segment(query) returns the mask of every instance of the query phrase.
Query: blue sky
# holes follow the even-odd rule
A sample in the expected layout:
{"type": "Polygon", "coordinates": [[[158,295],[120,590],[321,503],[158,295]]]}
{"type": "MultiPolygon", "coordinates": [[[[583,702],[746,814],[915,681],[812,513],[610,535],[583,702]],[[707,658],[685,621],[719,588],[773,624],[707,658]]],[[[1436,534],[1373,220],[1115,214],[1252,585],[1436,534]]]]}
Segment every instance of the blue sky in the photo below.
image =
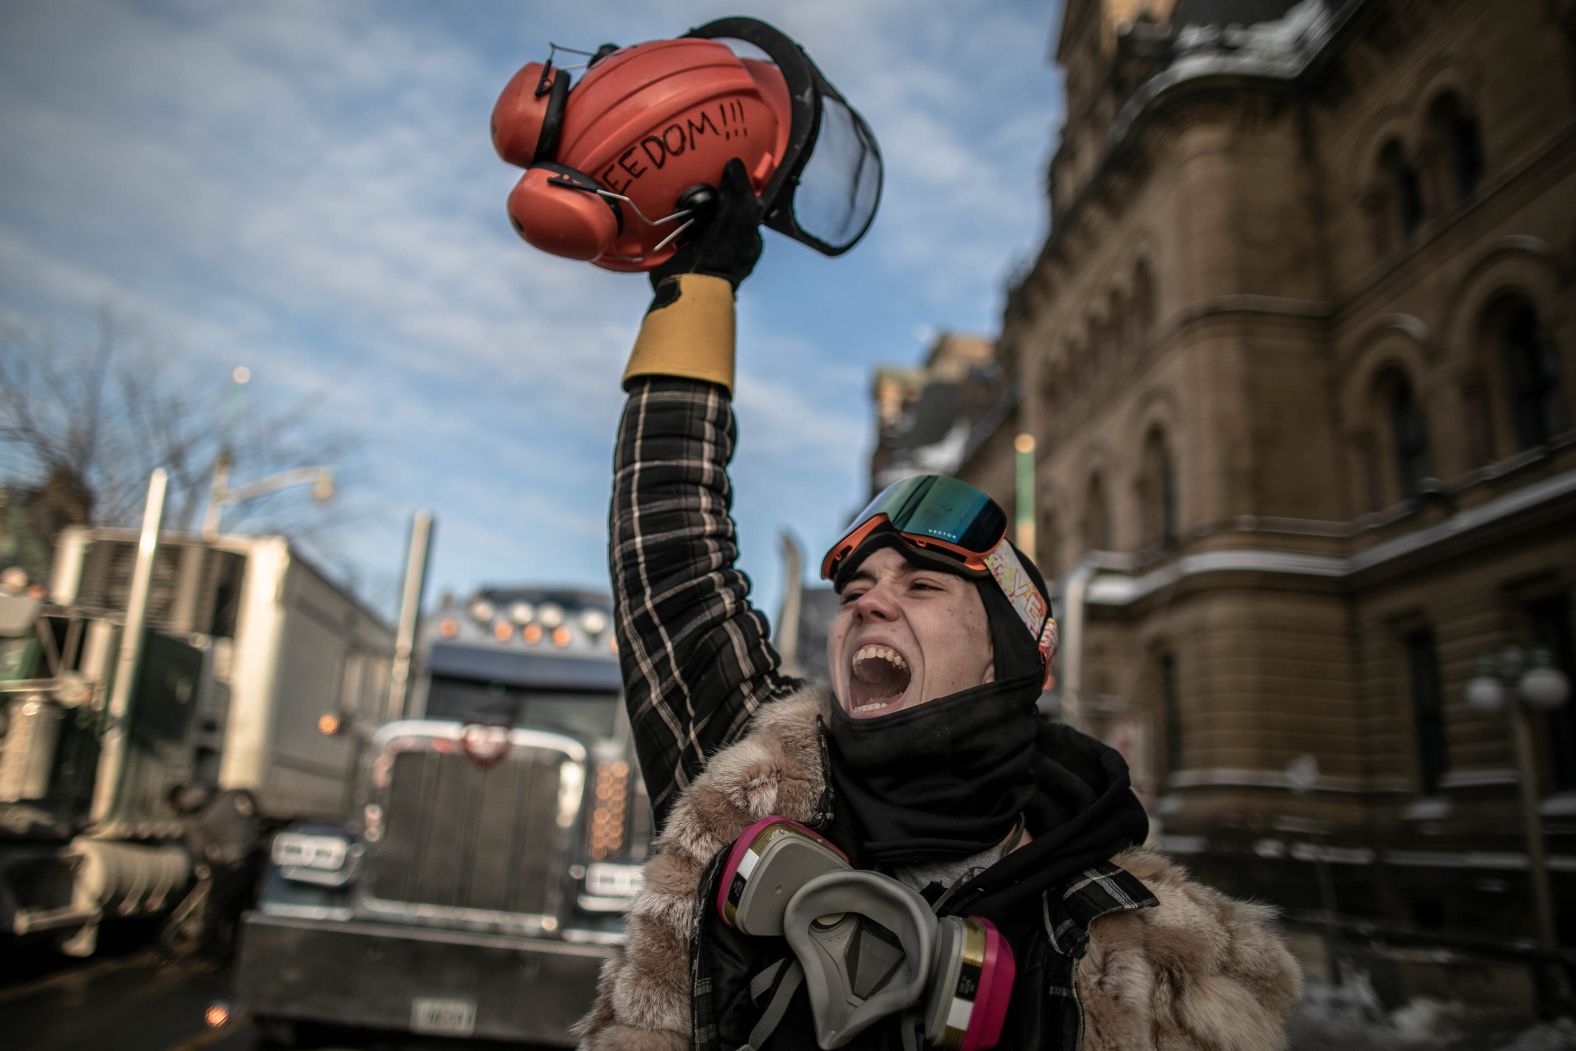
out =
{"type": "Polygon", "coordinates": [[[618,375],[650,292],[644,280],[534,252],[510,231],[503,203],[518,174],[493,154],[486,127],[495,96],[520,64],[545,57],[548,41],[581,48],[667,37],[726,13],[760,16],[799,40],[877,133],[887,165],[883,203],[870,234],[852,253],[831,260],[769,232],[764,258],[740,296],[736,517],[757,603],[774,613],[781,590],[777,533],[792,529],[814,560],[864,498],[873,427],[868,388],[875,365],[916,363],[936,329],[994,333],[1008,275],[1036,249],[1045,232],[1044,168],[1062,112],[1060,84],[1047,59],[1060,4],[977,0],[716,3],[273,0],[258,3],[6,0],[0,17],[0,311],[68,338],[99,303],[113,303],[156,334],[192,376],[225,376],[244,363],[254,375],[247,397],[287,402],[325,391],[324,415],[363,438],[365,470],[344,495],[368,513],[313,542],[319,560],[350,569],[380,598],[394,590],[409,512],[427,506],[439,519],[429,596],[490,581],[546,581],[605,586],[605,520],[611,441],[621,402],[618,375]]]}

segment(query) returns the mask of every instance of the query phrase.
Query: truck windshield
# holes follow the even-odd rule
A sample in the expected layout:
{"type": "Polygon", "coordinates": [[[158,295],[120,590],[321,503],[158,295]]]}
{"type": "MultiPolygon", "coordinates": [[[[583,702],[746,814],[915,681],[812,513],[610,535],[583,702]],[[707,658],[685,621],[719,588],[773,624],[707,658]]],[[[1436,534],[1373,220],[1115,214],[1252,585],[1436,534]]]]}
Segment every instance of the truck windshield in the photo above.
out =
{"type": "Polygon", "coordinates": [[[504,683],[435,676],[430,681],[426,711],[427,718],[463,721],[478,719],[492,720],[507,719],[511,726],[567,732],[599,738],[614,738],[621,697],[615,692],[544,690],[504,683]]]}

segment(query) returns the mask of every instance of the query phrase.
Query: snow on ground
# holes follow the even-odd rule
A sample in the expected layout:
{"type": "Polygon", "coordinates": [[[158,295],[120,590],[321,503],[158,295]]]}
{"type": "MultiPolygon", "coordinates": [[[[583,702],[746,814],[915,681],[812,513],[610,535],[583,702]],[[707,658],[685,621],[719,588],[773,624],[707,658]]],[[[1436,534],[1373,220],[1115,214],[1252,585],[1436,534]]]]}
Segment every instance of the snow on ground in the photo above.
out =
{"type": "Polygon", "coordinates": [[[1463,1003],[1418,998],[1393,1011],[1384,1009],[1366,976],[1357,974],[1338,987],[1310,979],[1303,1001],[1296,1010],[1290,1025],[1292,1051],[1576,1051],[1576,1019],[1566,1017],[1545,1024],[1495,1013],[1463,1003]]]}

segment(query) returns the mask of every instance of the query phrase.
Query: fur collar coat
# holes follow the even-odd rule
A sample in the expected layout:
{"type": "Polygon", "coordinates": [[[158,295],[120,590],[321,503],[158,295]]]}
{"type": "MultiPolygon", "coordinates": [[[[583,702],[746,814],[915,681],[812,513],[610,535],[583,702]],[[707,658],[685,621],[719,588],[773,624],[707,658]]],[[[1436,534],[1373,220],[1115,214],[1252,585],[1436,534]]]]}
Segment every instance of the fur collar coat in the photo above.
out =
{"type": "MultiPolygon", "coordinates": [[[[1081,1051],[1274,1051],[1285,1047],[1285,1020],[1301,994],[1301,973],[1275,929],[1273,910],[1263,905],[1236,901],[1191,880],[1182,868],[1157,852],[1133,848],[1111,860],[1144,884],[1158,900],[1158,906],[1105,915],[1090,923],[1087,945],[1074,968],[1074,984],[1083,1013],[1081,1051]]],[[[823,691],[812,689],[762,708],[746,737],[717,754],[677,802],[645,868],[643,889],[629,911],[626,944],[604,964],[593,1009],[577,1026],[582,1048],[592,1051],[682,1051],[692,1046],[690,953],[699,886],[707,867],[749,824],[773,814],[805,822],[813,820],[824,789],[819,721],[831,700],[823,691]]]]}

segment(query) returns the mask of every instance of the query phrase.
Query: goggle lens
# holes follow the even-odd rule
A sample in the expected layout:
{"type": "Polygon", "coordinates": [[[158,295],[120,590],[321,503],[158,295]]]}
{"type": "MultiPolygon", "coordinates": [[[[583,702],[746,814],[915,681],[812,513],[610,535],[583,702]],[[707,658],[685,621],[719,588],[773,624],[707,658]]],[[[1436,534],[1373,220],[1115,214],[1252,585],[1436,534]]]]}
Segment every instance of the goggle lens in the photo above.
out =
{"type": "Polygon", "coordinates": [[[1006,534],[1006,513],[986,495],[967,484],[945,476],[928,475],[902,479],[886,488],[857,516],[845,534],[823,559],[822,578],[831,580],[837,563],[853,551],[873,530],[872,525],[880,517],[893,530],[914,541],[936,541],[935,549],[949,553],[974,570],[984,570],[982,560],[1006,534]]]}

